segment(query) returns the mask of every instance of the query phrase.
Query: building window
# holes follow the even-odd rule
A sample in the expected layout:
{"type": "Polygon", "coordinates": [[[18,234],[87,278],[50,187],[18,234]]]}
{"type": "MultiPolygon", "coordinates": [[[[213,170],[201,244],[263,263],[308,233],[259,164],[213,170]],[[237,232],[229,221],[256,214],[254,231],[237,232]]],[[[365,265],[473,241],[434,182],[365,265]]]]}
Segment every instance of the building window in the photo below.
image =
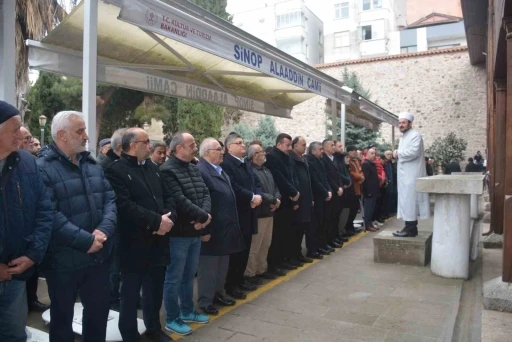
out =
{"type": "Polygon", "coordinates": [[[382,6],[382,0],[373,0],[373,8],[381,8],[382,6]]]}
{"type": "Polygon", "coordinates": [[[276,27],[277,29],[282,28],[300,25],[303,24],[303,14],[299,11],[295,12],[294,12],[283,14],[276,16],[276,27]]]}
{"type": "Polygon", "coordinates": [[[406,53],[417,52],[417,46],[415,45],[416,46],[411,46],[401,47],[401,53],[406,53]]]}
{"type": "Polygon", "coordinates": [[[336,32],[334,35],[334,48],[341,48],[350,46],[350,40],[349,31],[345,31],[341,32],[336,32]]]}
{"type": "Polygon", "coordinates": [[[339,3],[334,5],[335,9],[335,19],[341,19],[348,18],[349,16],[349,3],[347,2],[342,2],[344,3],[339,3]]]}
{"type": "Polygon", "coordinates": [[[366,11],[371,9],[371,0],[362,0],[362,6],[363,11],[366,11]]]}
{"type": "Polygon", "coordinates": [[[371,40],[372,38],[372,26],[370,25],[364,25],[366,26],[362,26],[361,31],[362,29],[362,40],[371,40]]]}
{"type": "Polygon", "coordinates": [[[459,44],[449,44],[447,45],[442,45],[438,46],[428,47],[428,50],[432,50],[443,49],[456,47],[461,45],[459,44]]]}

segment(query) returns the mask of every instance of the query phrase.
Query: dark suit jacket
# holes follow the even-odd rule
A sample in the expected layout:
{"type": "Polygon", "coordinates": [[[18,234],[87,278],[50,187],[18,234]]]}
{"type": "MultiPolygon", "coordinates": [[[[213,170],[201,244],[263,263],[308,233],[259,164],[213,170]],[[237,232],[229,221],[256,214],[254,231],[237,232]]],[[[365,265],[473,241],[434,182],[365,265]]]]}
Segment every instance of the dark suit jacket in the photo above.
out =
{"type": "Polygon", "coordinates": [[[211,212],[212,220],[210,224],[203,229],[202,235],[210,234],[212,238],[207,242],[202,242],[201,251],[201,255],[211,255],[218,256],[227,255],[239,252],[251,246],[245,246],[239,223],[236,197],[231,185],[229,178],[224,171],[220,176],[211,164],[202,158],[198,164],[198,168],[210,193],[211,203],[211,212]]]}
{"type": "Polygon", "coordinates": [[[240,226],[243,234],[246,239],[253,234],[257,234],[258,230],[257,223],[258,215],[257,208],[251,208],[250,203],[255,195],[263,196],[263,193],[260,181],[254,174],[250,165],[250,162],[247,161],[243,163],[239,160],[231,155],[227,153],[224,156],[224,160],[221,166],[225,173],[229,176],[233,190],[236,196],[237,207],[240,226]]]}
{"type": "Polygon", "coordinates": [[[377,197],[380,193],[380,188],[378,175],[377,170],[375,163],[367,159],[362,163],[362,169],[364,174],[365,180],[363,184],[363,193],[364,197],[377,197]]]}
{"type": "Polygon", "coordinates": [[[289,197],[295,197],[299,191],[298,190],[297,181],[291,164],[290,157],[275,147],[273,147],[271,152],[267,154],[267,159],[265,166],[271,171],[272,175],[282,197],[281,199],[282,203],[279,210],[282,208],[290,209],[293,205],[293,204],[289,197]]]}
{"type": "Polygon", "coordinates": [[[331,159],[324,153],[322,156],[322,163],[326,172],[327,179],[330,186],[332,190],[333,199],[337,199],[341,198],[337,194],[338,189],[343,186],[341,175],[338,169],[335,161],[331,161],[331,159]]]}

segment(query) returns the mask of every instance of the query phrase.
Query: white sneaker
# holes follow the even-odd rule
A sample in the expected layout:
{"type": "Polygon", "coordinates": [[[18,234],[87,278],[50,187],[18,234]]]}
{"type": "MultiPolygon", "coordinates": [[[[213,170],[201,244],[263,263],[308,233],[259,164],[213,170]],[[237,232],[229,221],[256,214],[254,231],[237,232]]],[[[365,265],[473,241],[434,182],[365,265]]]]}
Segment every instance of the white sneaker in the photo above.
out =
{"type": "Polygon", "coordinates": [[[354,224],[354,228],[360,228],[363,226],[360,224],[356,224],[358,223],[354,224]]]}
{"type": "Polygon", "coordinates": [[[382,227],[383,225],[383,224],[377,221],[373,221],[375,222],[372,222],[374,226],[382,227]]]}

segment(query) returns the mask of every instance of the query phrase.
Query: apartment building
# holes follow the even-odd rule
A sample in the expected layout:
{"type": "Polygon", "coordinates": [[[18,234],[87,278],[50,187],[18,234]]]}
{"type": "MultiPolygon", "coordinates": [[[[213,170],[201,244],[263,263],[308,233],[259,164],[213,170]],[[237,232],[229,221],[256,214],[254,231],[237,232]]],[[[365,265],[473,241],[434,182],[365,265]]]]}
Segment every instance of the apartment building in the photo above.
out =
{"type": "Polygon", "coordinates": [[[229,1],[227,10],[233,14],[233,23],[240,28],[304,62],[312,65],[324,63],[324,32],[323,23],[306,5],[304,0],[271,0],[263,1],[256,0],[239,2],[229,1]]]}

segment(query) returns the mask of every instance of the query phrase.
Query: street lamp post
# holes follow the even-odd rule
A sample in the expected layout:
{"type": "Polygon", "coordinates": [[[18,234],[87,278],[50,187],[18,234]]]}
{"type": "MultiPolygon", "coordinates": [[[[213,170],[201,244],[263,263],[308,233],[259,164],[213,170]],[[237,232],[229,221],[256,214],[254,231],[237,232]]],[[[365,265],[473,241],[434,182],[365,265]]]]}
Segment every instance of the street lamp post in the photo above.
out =
{"type": "Polygon", "coordinates": [[[41,147],[45,146],[44,139],[44,129],[47,121],[47,117],[43,115],[42,115],[40,116],[39,117],[39,121],[41,132],[41,142],[40,140],[41,147]]]}

